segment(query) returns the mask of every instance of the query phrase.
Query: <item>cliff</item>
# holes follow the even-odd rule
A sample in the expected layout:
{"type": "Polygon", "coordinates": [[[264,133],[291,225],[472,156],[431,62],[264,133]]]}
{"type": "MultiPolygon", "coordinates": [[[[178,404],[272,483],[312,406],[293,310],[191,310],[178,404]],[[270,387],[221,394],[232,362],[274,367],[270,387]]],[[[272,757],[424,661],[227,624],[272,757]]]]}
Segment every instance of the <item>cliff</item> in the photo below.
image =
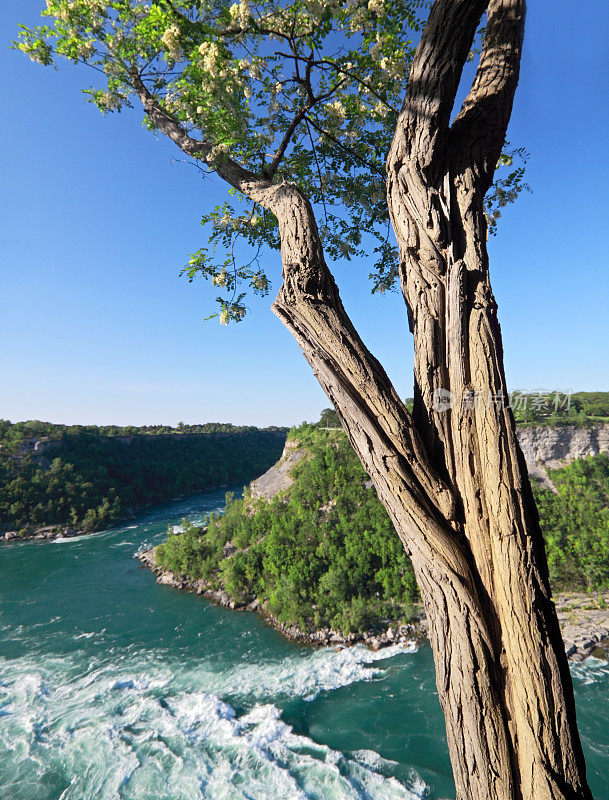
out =
{"type": "Polygon", "coordinates": [[[603,452],[609,452],[609,423],[602,423],[585,428],[573,426],[560,426],[552,427],[542,426],[518,429],[518,438],[531,476],[539,480],[550,488],[554,488],[548,476],[547,469],[556,469],[578,459],[588,456],[595,456],[603,452]]]}
{"type": "Polygon", "coordinates": [[[305,455],[305,450],[301,448],[296,440],[287,440],[284,447],[280,460],[261,476],[253,481],[250,485],[251,497],[255,499],[263,498],[269,500],[277,494],[288,489],[293,482],[291,471],[302,459],[305,455]]]}
{"type": "MultiPolygon", "coordinates": [[[[517,434],[530,475],[549,488],[555,489],[547,473],[547,469],[556,469],[578,459],[604,452],[609,452],[609,423],[602,423],[585,428],[570,425],[552,427],[542,426],[518,428],[517,434]]],[[[303,458],[306,451],[294,440],[287,440],[280,460],[260,477],[252,482],[250,486],[252,499],[264,498],[269,500],[278,493],[288,491],[293,481],[291,471],[303,458]]]]}

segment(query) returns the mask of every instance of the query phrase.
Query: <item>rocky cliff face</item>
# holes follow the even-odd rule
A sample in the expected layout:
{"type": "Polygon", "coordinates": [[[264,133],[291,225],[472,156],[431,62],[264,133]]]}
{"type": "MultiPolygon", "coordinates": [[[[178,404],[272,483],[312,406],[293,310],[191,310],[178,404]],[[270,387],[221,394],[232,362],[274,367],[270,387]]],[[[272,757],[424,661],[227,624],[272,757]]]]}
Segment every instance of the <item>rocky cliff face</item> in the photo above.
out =
{"type": "Polygon", "coordinates": [[[251,495],[252,499],[264,498],[270,501],[277,493],[288,490],[293,481],[291,474],[292,469],[301,461],[305,454],[304,450],[299,447],[299,443],[294,440],[287,440],[280,460],[265,473],[250,484],[251,495]]]}
{"type": "Polygon", "coordinates": [[[530,475],[553,489],[546,470],[553,469],[566,465],[574,460],[609,451],[609,422],[585,428],[570,426],[520,428],[518,432],[518,439],[524,455],[530,475]]]}
{"type": "MultiPolygon", "coordinates": [[[[530,475],[540,481],[549,488],[554,489],[546,470],[561,467],[577,459],[609,451],[609,422],[585,428],[570,426],[518,428],[518,437],[530,475]]],[[[264,498],[269,500],[277,494],[288,490],[293,482],[290,470],[304,458],[305,452],[295,440],[287,440],[280,461],[250,485],[252,499],[264,498]]]]}

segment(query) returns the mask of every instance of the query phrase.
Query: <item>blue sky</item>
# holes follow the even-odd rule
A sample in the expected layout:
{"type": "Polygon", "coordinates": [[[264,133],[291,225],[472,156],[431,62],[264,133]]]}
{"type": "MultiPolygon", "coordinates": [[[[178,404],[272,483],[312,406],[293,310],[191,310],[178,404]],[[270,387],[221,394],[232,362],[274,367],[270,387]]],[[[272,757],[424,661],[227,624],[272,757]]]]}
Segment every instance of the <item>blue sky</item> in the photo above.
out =
{"type": "MultiPolygon", "coordinates": [[[[92,75],[68,65],[46,70],[7,48],[19,22],[34,23],[44,0],[3,0],[0,17],[4,120],[0,130],[3,211],[0,217],[2,264],[0,272],[0,417],[16,420],[35,418],[65,423],[142,424],[220,420],[243,424],[290,424],[313,418],[328,404],[294,342],[270,310],[270,299],[249,302],[252,312],[242,324],[227,327],[203,320],[212,310],[213,291],[205,282],[190,284],[178,275],[189,254],[205,243],[199,217],[225,195],[225,186],[214,176],[203,181],[195,168],[179,163],[176,148],[142,129],[137,114],[125,113],[104,118],[79,93],[93,81],[92,75]]],[[[593,0],[540,0],[530,3],[522,75],[508,138],[531,152],[527,178],[534,191],[504,213],[498,236],[490,242],[492,277],[503,329],[508,380],[511,389],[609,390],[609,194],[609,44],[609,4],[593,0]]],[[[400,296],[370,297],[366,262],[334,265],[345,303],[369,347],[381,359],[402,395],[412,392],[412,345],[400,296]]],[[[272,252],[265,263],[278,289],[279,257],[272,252]]]]}

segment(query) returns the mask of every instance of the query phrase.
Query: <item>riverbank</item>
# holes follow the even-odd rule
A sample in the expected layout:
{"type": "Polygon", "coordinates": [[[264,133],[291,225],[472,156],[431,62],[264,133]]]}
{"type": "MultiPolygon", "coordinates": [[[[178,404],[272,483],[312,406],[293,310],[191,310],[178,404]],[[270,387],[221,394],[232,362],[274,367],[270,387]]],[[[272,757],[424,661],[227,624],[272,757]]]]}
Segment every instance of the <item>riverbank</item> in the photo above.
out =
{"type": "Polygon", "coordinates": [[[7,542],[12,541],[17,542],[31,540],[52,541],[59,538],[68,538],[92,533],[95,531],[86,531],[62,526],[58,525],[42,526],[26,532],[14,531],[0,532],[0,542],[7,542]]]}
{"type": "Polygon", "coordinates": [[[250,611],[258,613],[274,628],[290,641],[317,646],[366,644],[373,652],[389,645],[424,640],[427,635],[427,621],[422,610],[416,611],[416,620],[404,625],[389,624],[376,627],[368,631],[344,635],[340,632],[329,628],[323,628],[313,631],[306,631],[296,626],[283,623],[269,611],[265,604],[256,599],[249,603],[240,605],[231,598],[226,591],[212,589],[199,579],[195,580],[176,574],[157,565],[155,557],[156,547],[138,552],[135,556],[144,566],[155,573],[157,583],[200,595],[216,604],[233,610],[250,611]]]}
{"type": "MultiPolygon", "coordinates": [[[[415,621],[402,626],[380,624],[377,628],[361,633],[344,635],[337,631],[325,628],[311,632],[281,622],[257,600],[245,605],[239,605],[223,590],[212,590],[201,580],[192,580],[164,569],[156,564],[155,553],[156,547],[136,553],[142,565],[155,573],[157,583],[200,595],[221,606],[235,610],[246,610],[261,614],[268,623],[289,640],[316,646],[365,644],[374,651],[386,646],[407,641],[421,641],[427,638],[427,621],[423,610],[417,610],[415,621]]],[[[609,661],[609,592],[582,593],[576,592],[564,592],[555,594],[555,603],[567,655],[572,661],[580,662],[591,656],[609,661]]]]}

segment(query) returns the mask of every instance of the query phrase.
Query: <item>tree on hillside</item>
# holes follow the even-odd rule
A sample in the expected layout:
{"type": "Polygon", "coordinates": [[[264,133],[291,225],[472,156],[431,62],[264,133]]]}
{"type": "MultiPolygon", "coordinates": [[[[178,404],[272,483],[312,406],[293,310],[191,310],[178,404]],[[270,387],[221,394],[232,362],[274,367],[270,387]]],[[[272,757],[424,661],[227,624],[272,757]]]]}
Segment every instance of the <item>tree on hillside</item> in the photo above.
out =
{"type": "Polygon", "coordinates": [[[192,0],[46,0],[47,25],[22,31],[19,47],[40,63],[50,64],[56,54],[95,67],[104,84],[88,92],[104,113],[133,103],[144,108],[146,125],[165,134],[204,170],[212,170],[230,186],[229,199],[204,218],[210,227],[209,245],[194,254],[187,269],[191,278],[202,273],[220,290],[220,322],[241,319],[246,289],[265,294],[270,284],[257,259],[258,247],[280,248],[284,280],[272,308],[295,337],[340,418],[413,563],[427,614],[458,799],[466,800],[548,800],[590,797],[576,724],[572,686],[548,582],[548,572],[536,510],[507,399],[497,308],[490,285],[486,238],[502,207],[522,186],[521,168],[497,181],[495,167],[513,157],[503,149],[518,77],[524,24],[524,0],[434,0],[429,10],[417,0],[307,0],[229,3],[192,0]],[[369,352],[347,315],[325,257],[348,258],[370,247],[375,251],[374,289],[382,291],[399,281],[415,343],[415,394],[413,414],[407,411],[380,363],[369,352]],[[453,108],[464,65],[479,50],[472,87],[456,116],[453,108]],[[236,260],[235,240],[240,236],[254,249],[247,264],[236,260]],[[388,232],[388,218],[399,246],[395,250],[388,232]]]}

